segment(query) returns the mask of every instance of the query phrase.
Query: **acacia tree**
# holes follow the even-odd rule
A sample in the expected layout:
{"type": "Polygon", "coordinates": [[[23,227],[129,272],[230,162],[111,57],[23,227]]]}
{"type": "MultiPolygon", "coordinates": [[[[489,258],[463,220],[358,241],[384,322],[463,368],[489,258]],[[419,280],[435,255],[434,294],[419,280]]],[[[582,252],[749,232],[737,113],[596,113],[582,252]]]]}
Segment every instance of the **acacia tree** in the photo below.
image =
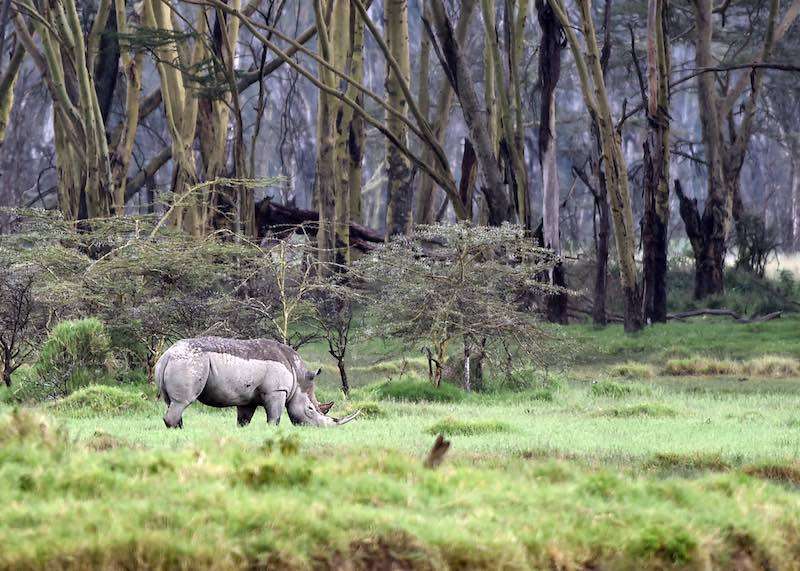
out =
{"type": "Polygon", "coordinates": [[[427,352],[431,361],[432,381],[437,387],[441,381],[446,359],[453,343],[460,343],[464,357],[462,376],[465,389],[470,390],[479,380],[476,374],[483,359],[495,355],[506,358],[508,344],[517,349],[521,360],[537,360],[550,338],[537,324],[536,311],[524,306],[523,300],[535,295],[552,293],[552,288],[533,279],[536,274],[551,269],[555,260],[552,251],[534,246],[522,227],[505,224],[499,227],[474,227],[466,223],[454,225],[416,226],[411,236],[395,238],[355,264],[355,272],[368,286],[373,297],[369,306],[379,333],[401,339],[416,348],[427,352]]]}
{"type": "Polygon", "coordinates": [[[724,9],[718,10],[711,0],[693,0],[695,31],[695,63],[700,72],[697,78],[697,92],[707,175],[707,197],[701,214],[696,202],[679,192],[681,185],[676,185],[681,215],[692,247],[695,260],[695,297],[699,299],[724,291],[723,274],[728,238],[733,221],[741,218],[743,207],[739,186],[744,160],[753,131],[759,97],[763,82],[763,71],[758,64],[768,62],[776,45],[784,36],[800,14],[800,0],[794,0],[779,21],[780,0],[770,0],[766,32],[760,52],[753,60],[753,68],[725,81],[718,81],[714,47],[715,15],[725,18],[724,9]],[[751,90],[738,110],[737,105],[749,85],[751,90]]]}
{"type": "Polygon", "coordinates": [[[11,252],[3,252],[0,248],[0,252],[8,256],[0,266],[0,371],[4,385],[10,387],[12,383],[12,375],[33,351],[44,327],[46,313],[36,296],[35,290],[39,276],[35,268],[29,264],[7,263],[11,258],[11,252]]]}
{"type": "MultiPolygon", "coordinates": [[[[83,29],[74,0],[48,0],[38,4],[28,0],[19,4],[14,21],[17,36],[44,79],[54,107],[53,120],[57,163],[59,207],[68,219],[105,217],[113,213],[122,214],[124,205],[124,180],[128,170],[121,168],[129,163],[138,116],[137,109],[127,109],[126,134],[115,148],[113,157],[108,143],[104,113],[99,96],[103,89],[95,69],[100,49],[101,39],[112,11],[111,0],[101,0],[88,34],[83,29]],[[112,164],[123,165],[112,170],[112,164]],[[24,19],[25,14],[29,17],[30,25],[24,19]],[[34,34],[39,37],[39,44],[35,41],[34,34]]],[[[130,46],[125,46],[125,57],[130,66],[130,100],[138,96],[135,66],[138,60],[130,59],[130,46]]],[[[118,28],[127,29],[125,8],[115,5],[114,14],[118,28]]],[[[111,58],[102,73],[116,77],[117,61],[111,58]]]]}

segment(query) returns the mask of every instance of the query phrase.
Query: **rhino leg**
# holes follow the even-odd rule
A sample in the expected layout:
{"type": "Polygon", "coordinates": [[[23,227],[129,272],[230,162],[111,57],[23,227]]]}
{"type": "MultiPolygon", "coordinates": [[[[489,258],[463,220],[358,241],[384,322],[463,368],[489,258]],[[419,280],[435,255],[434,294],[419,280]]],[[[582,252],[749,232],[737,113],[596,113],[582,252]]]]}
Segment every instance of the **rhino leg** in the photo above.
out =
{"type": "Polygon", "coordinates": [[[242,427],[247,426],[250,422],[256,410],[257,406],[237,406],[237,417],[238,425],[242,427]]]}
{"type": "Polygon", "coordinates": [[[167,428],[183,428],[182,415],[183,411],[188,407],[190,403],[180,403],[173,400],[170,404],[166,413],[164,416],[164,422],[167,428]]]}
{"type": "Polygon", "coordinates": [[[264,406],[266,410],[267,418],[269,424],[278,425],[283,411],[286,405],[287,394],[283,391],[277,391],[268,394],[264,401],[264,406]]]}

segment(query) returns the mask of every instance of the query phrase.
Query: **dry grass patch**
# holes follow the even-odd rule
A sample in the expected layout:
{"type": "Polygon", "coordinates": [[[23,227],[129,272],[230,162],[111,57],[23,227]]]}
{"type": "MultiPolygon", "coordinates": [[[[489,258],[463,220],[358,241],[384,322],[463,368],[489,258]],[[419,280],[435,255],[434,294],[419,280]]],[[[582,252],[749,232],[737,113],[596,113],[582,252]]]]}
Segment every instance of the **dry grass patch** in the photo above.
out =
{"type": "Polygon", "coordinates": [[[714,376],[741,375],[758,377],[781,378],[795,377],[800,376],[800,360],[788,357],[772,355],[764,355],[764,356],[743,361],[738,361],[697,356],[689,358],[667,360],[665,367],[665,372],[670,375],[679,376],[714,376]]]}
{"type": "Polygon", "coordinates": [[[769,463],[747,466],[742,470],[748,475],[764,479],[800,486],[800,464],[796,463],[788,464],[769,463]]]}

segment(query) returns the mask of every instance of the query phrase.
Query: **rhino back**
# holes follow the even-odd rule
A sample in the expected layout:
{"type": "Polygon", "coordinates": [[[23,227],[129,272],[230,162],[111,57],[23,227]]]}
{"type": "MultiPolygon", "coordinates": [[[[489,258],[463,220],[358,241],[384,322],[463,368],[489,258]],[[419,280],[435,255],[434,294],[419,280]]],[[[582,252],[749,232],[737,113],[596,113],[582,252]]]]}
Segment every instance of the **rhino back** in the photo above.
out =
{"type": "Polygon", "coordinates": [[[185,341],[194,349],[206,355],[209,360],[209,368],[208,381],[198,399],[202,403],[213,406],[234,406],[260,404],[263,399],[263,395],[277,391],[294,392],[295,382],[291,362],[278,343],[268,340],[240,340],[215,337],[202,337],[185,341]]]}

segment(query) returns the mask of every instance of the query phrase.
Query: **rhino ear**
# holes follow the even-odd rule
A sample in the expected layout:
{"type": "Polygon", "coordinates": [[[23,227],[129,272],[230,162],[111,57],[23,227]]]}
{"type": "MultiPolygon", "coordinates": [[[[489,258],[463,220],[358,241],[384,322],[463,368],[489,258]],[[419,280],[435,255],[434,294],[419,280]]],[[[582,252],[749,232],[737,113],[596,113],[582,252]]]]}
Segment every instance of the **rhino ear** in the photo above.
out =
{"type": "Polygon", "coordinates": [[[319,376],[322,372],[322,367],[321,367],[317,369],[317,370],[314,374],[314,376],[315,378],[319,376]]]}

